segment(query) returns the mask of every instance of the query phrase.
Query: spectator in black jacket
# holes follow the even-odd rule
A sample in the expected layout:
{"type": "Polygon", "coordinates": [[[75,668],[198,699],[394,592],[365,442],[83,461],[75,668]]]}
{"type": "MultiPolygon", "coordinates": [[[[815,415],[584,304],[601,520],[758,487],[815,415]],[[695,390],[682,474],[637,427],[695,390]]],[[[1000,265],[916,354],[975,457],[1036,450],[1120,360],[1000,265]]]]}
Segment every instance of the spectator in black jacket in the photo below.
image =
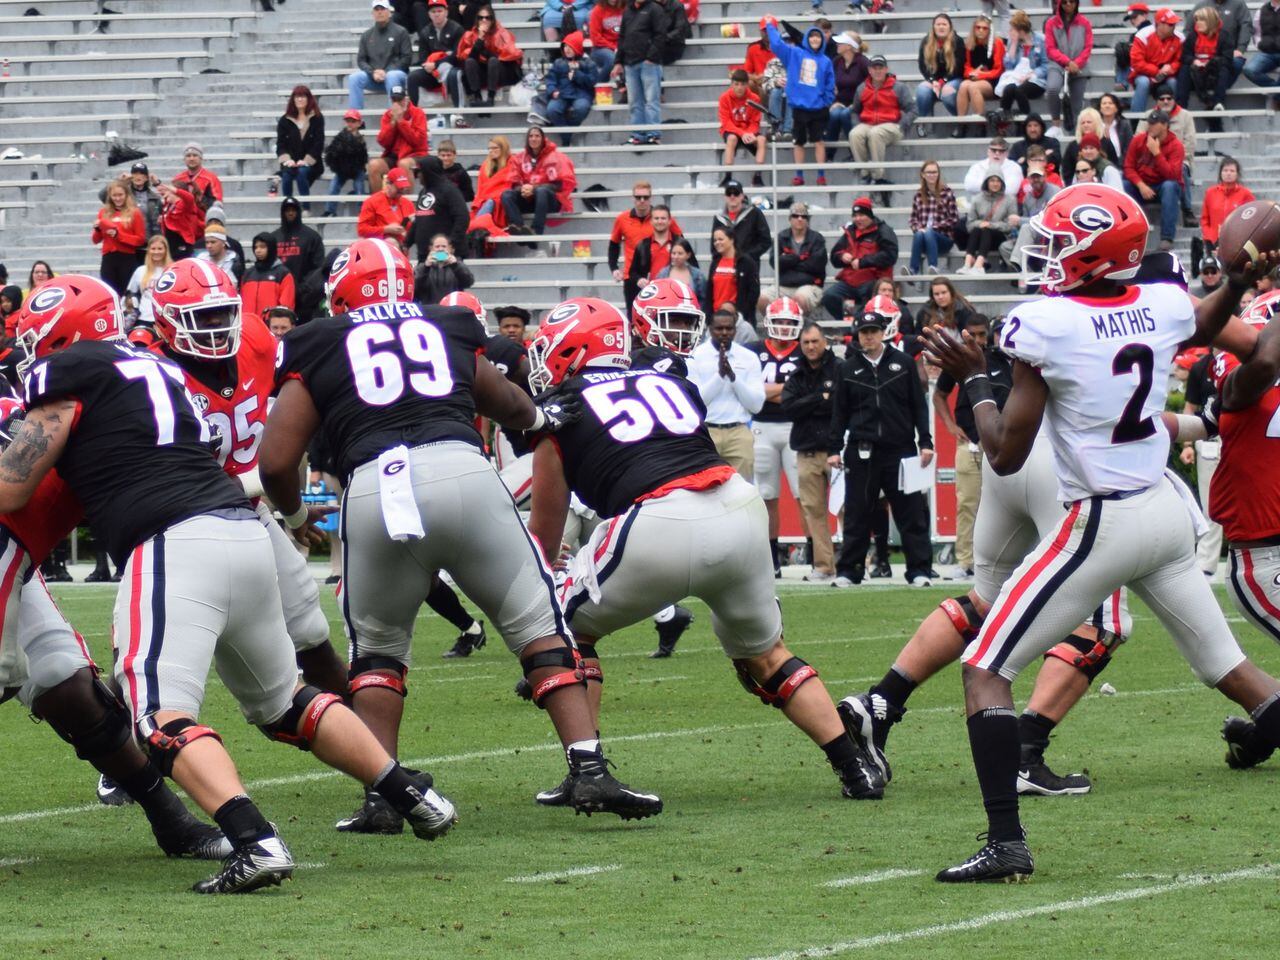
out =
{"type": "Polygon", "coordinates": [[[424,305],[437,304],[448,294],[467,289],[474,284],[474,276],[467,266],[455,255],[454,247],[446,235],[437,234],[430,239],[428,253],[419,263],[415,273],[415,300],[424,305]]]}
{"type": "Polygon", "coordinates": [[[874,215],[872,202],[869,197],[857,197],[852,203],[852,218],[831,250],[830,263],[838,269],[832,283],[827,285],[822,299],[823,305],[833,319],[840,320],[845,316],[843,306],[845,300],[851,299],[860,303],[868,299],[877,279],[891,277],[899,254],[898,241],[893,228],[874,215]]]}
{"type": "Polygon", "coordinates": [[[616,60],[611,74],[612,78],[624,77],[630,106],[630,117],[633,133],[626,143],[632,145],[661,144],[661,89],[668,17],[661,0],[632,0],[624,9],[620,26],[616,60]]]}
{"type": "Polygon", "coordinates": [[[474,200],[475,194],[474,186],[469,172],[460,164],[456,162],[457,154],[457,147],[453,140],[446,139],[439,142],[436,149],[436,155],[441,161],[444,176],[457,187],[464,200],[469,204],[474,200]]]}
{"type": "Polygon", "coordinates": [[[805,360],[785,382],[780,400],[783,409],[791,419],[790,447],[797,453],[798,495],[808,535],[813,569],[804,579],[811,582],[829,582],[835,578],[834,555],[828,517],[830,471],[827,446],[831,425],[833,398],[839,364],[819,325],[811,321],[803,327],[800,336],[800,347],[805,360]]]}
{"type": "Polygon", "coordinates": [[[692,35],[692,27],[689,22],[686,9],[681,0],[665,0],[664,7],[667,17],[667,25],[662,62],[663,66],[675,64],[683,57],[687,41],[692,35]]]}
{"type": "Polygon", "coordinates": [[[285,196],[294,196],[295,185],[299,195],[309,196],[311,186],[324,172],[322,159],[325,139],[324,119],[314,95],[306,85],[298,85],[293,88],[284,114],[278,119],[276,151],[282,190],[285,196]]]}
{"type": "Polygon", "coordinates": [[[329,192],[330,201],[325,205],[323,216],[330,217],[336,214],[336,203],[332,198],[340,195],[344,184],[351,182],[353,194],[358,196],[368,193],[368,185],[366,169],[369,161],[367,146],[360,131],[364,126],[360,110],[348,109],[343,118],[344,126],[325,149],[324,158],[333,175],[329,192]]]}
{"type": "Polygon", "coordinates": [[[296,310],[300,322],[307,322],[314,316],[323,296],[326,273],[322,272],[325,261],[325,249],[323,241],[318,232],[303,223],[301,205],[296,198],[285,198],[281,204],[281,226],[272,234],[277,244],[277,255],[293,276],[296,292],[296,310]]]}
{"type": "Polygon", "coordinates": [[[864,312],[856,324],[859,350],[848,355],[839,368],[828,441],[828,464],[833,468],[845,466],[844,539],[833,586],[848,587],[863,581],[873,515],[882,492],[887,499],[901,534],[907,564],[906,579],[913,586],[929,586],[932,556],[928,525],[928,508],[923,492],[903,493],[899,485],[900,462],[918,454],[924,466],[932,460],[931,416],[914,362],[908,355],[884,343],[886,318],[875,312],[864,312]]]}
{"type": "Polygon", "coordinates": [[[712,236],[713,255],[707,273],[711,313],[727,303],[736,307],[737,316],[755,329],[756,324],[756,313],[760,291],[758,261],[737,249],[732,229],[720,224],[713,227],[712,236]]]}
{"type": "MultiPolygon", "coordinates": [[[[810,213],[806,203],[794,203],[789,210],[789,227],[778,234],[777,247],[780,265],[777,276],[781,286],[762,294],[760,308],[764,309],[774,296],[785,296],[795,299],[807,316],[813,314],[820,307],[827,262],[826,240],[821,233],[810,229],[810,213]]],[[[772,246],[769,252],[771,264],[775,261],[772,246]]]]}
{"type": "Polygon", "coordinates": [[[454,106],[461,106],[460,74],[450,79],[457,67],[456,54],[464,29],[461,24],[449,18],[447,0],[431,0],[426,4],[428,22],[417,31],[419,65],[409,72],[407,82],[407,96],[411,103],[419,105],[419,93],[421,89],[435,90],[443,88],[450,93],[454,106]]]}
{"type": "Polygon", "coordinates": [[[453,248],[464,252],[465,237],[470,217],[468,205],[450,179],[444,175],[442,162],[438,156],[426,156],[419,160],[418,177],[422,187],[415,202],[414,216],[406,243],[417,248],[419,264],[425,262],[429,256],[432,239],[439,233],[447,236],[453,248]]]}
{"type": "Polygon", "coordinates": [[[772,239],[765,216],[760,210],[746,200],[742,183],[732,179],[725,182],[724,189],[725,203],[722,211],[716,213],[712,227],[725,226],[733,235],[737,252],[752,258],[758,266],[760,259],[770,248],[772,239]]]}
{"type": "Polygon", "coordinates": [[[681,239],[681,233],[674,227],[670,209],[666,204],[653,205],[650,217],[652,231],[649,235],[638,240],[633,251],[624,292],[626,300],[626,314],[630,315],[631,305],[636,293],[650,282],[658,278],[658,273],[671,264],[671,251],[676,242],[681,239]]]}

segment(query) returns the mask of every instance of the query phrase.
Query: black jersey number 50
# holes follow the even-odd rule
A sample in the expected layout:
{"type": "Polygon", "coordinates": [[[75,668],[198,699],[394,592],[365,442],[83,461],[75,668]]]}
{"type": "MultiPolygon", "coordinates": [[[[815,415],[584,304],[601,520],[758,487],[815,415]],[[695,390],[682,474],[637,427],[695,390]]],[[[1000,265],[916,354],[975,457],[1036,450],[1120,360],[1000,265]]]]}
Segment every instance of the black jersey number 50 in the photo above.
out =
{"type": "Polygon", "coordinates": [[[1138,373],[1138,382],[1124,409],[1113,431],[1111,439],[1112,444],[1122,444],[1145,439],[1157,433],[1153,417],[1141,417],[1142,411],[1152,386],[1154,363],[1153,349],[1144,344],[1129,344],[1122,348],[1113,359],[1112,370],[1114,376],[1129,375],[1136,366],[1138,373]]]}

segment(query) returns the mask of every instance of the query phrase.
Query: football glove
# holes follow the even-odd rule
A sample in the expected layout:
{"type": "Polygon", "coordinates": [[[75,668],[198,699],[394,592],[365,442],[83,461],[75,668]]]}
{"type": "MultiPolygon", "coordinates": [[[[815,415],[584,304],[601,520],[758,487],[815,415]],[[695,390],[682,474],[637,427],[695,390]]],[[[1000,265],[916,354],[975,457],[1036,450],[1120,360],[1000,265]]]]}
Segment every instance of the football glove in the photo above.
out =
{"type": "Polygon", "coordinates": [[[535,420],[526,432],[540,432],[555,433],[582,418],[583,410],[580,397],[575,393],[558,393],[554,390],[547,391],[535,398],[535,420]]]}

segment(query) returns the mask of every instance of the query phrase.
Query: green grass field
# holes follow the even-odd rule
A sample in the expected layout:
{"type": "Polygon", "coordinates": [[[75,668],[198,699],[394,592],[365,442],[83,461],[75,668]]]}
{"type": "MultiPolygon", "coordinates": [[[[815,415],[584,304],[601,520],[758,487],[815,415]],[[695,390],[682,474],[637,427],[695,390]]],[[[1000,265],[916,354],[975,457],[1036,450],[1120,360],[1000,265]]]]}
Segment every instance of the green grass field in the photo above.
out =
{"type": "MultiPolygon", "coordinates": [[[[138,810],[100,807],[93,800],[93,772],[47,729],[27,721],[18,703],[6,705],[4,786],[0,793],[0,893],[6,906],[0,955],[6,958],[334,958],[733,958],[882,955],[894,957],[1253,957],[1270,956],[1280,932],[1280,855],[1274,844],[1280,760],[1245,773],[1228,771],[1217,731],[1231,704],[1196,683],[1146,609],[1137,607],[1137,635],[1103,677],[1119,690],[1114,698],[1091,693],[1055,738],[1048,758],[1059,771],[1087,768],[1096,785],[1089,797],[1027,800],[1023,810],[1038,867],[1032,884],[947,888],[932,880],[934,871],[971,853],[985,824],[969,756],[956,670],[946,672],[917,693],[889,745],[895,776],[883,802],[846,802],[821,753],[777,713],[744,694],[711,636],[706,609],[693,604],[698,619],[672,659],[651,662],[652,626],[636,627],[604,642],[606,744],[623,780],[662,793],[667,812],[640,824],[537,808],[531,794],[560,780],[564,765],[546,717],[510,694],[518,669],[497,638],[466,662],[439,660],[453,633],[436,617],[420,623],[402,743],[403,757],[429,769],[462,814],[456,830],[439,842],[337,835],[331,824],[358,803],[358,787],[243,724],[224,688],[212,680],[204,719],[220,730],[261,808],[279,825],[301,868],[282,888],[241,897],[201,898],[187,891],[212,865],[161,857],[138,810]]],[[[816,666],[836,697],[867,687],[945,591],[898,588],[849,591],[783,586],[788,642],[816,666]]],[[[57,592],[64,610],[106,663],[113,588],[76,585],[57,592]]],[[[1231,614],[1248,652],[1273,673],[1280,671],[1280,651],[1231,614]]]]}

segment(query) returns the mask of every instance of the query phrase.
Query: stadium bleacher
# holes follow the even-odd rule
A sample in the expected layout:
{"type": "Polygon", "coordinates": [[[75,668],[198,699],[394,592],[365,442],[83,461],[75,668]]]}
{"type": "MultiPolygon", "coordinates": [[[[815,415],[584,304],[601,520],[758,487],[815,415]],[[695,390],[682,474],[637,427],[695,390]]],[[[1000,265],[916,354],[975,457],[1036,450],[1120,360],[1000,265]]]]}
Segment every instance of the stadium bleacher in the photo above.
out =
{"type": "MultiPolygon", "coordinates": [[[[332,137],[346,103],[343,79],[353,66],[357,36],[369,23],[367,6],[343,0],[295,0],[267,14],[252,0],[204,0],[197,10],[177,0],[137,0],[122,15],[98,16],[96,0],[0,0],[0,23],[9,75],[0,78],[0,155],[11,147],[23,156],[0,162],[0,257],[17,276],[35,259],[47,259],[60,271],[96,272],[99,254],[88,240],[100,186],[125,167],[106,168],[106,140],[111,133],[146,153],[153,172],[168,177],[180,168],[182,145],[195,139],[224,183],[230,233],[242,241],[279,224],[279,198],[267,194],[275,169],[274,124],[294,83],[308,83],[319,98],[332,137]],[[42,16],[22,16],[34,4],[42,16]]],[[[623,147],[629,118],[626,106],[595,108],[567,151],[577,166],[579,186],[610,205],[603,213],[578,211],[530,246],[501,243],[497,259],[471,261],[482,299],[546,307],[571,294],[621,295],[604,262],[610,223],[629,204],[630,184],[641,175],[654,184],[655,200],[669,202],[699,253],[706,254],[712,215],[721,203],[716,101],[766,11],[803,25],[796,5],[769,0],[706,1],[683,59],[665,72],[663,146],[623,147]],[[576,240],[590,243],[590,256],[571,256],[576,240]],[[742,36],[723,37],[721,28],[737,25],[742,36]]],[[[843,147],[826,166],[829,187],[813,186],[815,164],[807,164],[809,186],[793,188],[789,144],[778,149],[777,228],[782,229],[789,197],[810,203],[814,228],[830,236],[846,222],[851,197],[869,193],[900,239],[904,266],[910,241],[907,219],[921,161],[937,158],[949,183],[956,187],[969,164],[984,155],[985,124],[968,119],[961,139],[948,136],[955,122],[939,109],[937,118],[921,120],[925,137],[910,136],[889,156],[890,187],[863,187],[843,147]]],[[[1280,175],[1266,153],[1275,121],[1263,93],[1242,77],[1228,95],[1221,133],[1208,133],[1205,111],[1196,111],[1199,153],[1194,160],[1197,195],[1216,175],[1219,152],[1240,158],[1247,182],[1259,196],[1275,195],[1280,175]]],[[[855,28],[906,83],[917,81],[916,48],[938,5],[902,0],[894,13],[860,18],[829,10],[837,31],[855,28]]],[[[458,143],[463,164],[478,164],[490,135],[504,133],[518,150],[528,110],[500,100],[494,108],[457,110],[439,103],[424,106],[436,124],[457,112],[468,117],[471,128],[430,130],[434,141],[448,135],[458,143]]],[[[1113,44],[1129,32],[1121,23],[1123,3],[1084,8],[1095,29],[1089,99],[1112,88],[1113,44]]],[[[536,18],[539,2],[497,3],[498,15],[526,52],[526,67],[540,61],[549,49],[536,18]]],[[[318,217],[329,183],[325,178],[306,203],[307,217],[331,248],[354,240],[358,203],[348,197],[335,218],[318,217]]],[[[963,293],[994,311],[1018,298],[1007,275],[954,277],[963,293]]],[[[385,96],[368,94],[366,116],[371,147],[385,96]]],[[[975,2],[950,12],[963,33],[980,10],[975,2]]],[[[1038,27],[1050,11],[1041,0],[1026,7],[1038,27]]],[[[748,193],[771,205],[776,192],[769,186],[748,193]]],[[[921,301],[924,287],[908,285],[907,301],[921,301]]],[[[1185,255],[1191,231],[1180,230],[1177,247],[1185,255]]],[[[748,178],[755,168],[741,163],[735,170],[748,178]]]]}

